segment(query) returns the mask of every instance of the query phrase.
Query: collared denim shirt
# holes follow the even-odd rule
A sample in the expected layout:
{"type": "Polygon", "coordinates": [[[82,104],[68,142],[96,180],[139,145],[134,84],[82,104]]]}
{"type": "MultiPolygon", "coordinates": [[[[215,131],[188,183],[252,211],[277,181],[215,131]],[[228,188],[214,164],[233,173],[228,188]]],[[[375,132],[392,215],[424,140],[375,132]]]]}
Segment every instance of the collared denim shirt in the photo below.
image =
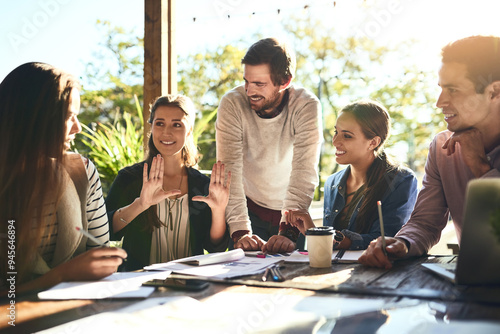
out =
{"type": "MultiPolygon", "coordinates": [[[[382,205],[385,235],[393,237],[408,220],[415,204],[418,192],[417,185],[417,179],[414,173],[409,169],[401,167],[400,170],[391,182],[387,191],[381,201],[382,205]]],[[[345,199],[344,197],[347,179],[350,169],[350,165],[347,168],[332,175],[328,178],[324,188],[324,214],[323,225],[328,226],[334,226],[334,222],[337,216],[345,208],[345,199]]],[[[381,235],[379,219],[374,220],[368,233],[362,234],[354,232],[355,228],[355,221],[363,201],[365,197],[362,197],[355,207],[347,228],[342,231],[346,237],[350,238],[352,242],[350,249],[355,250],[359,250],[366,249],[371,241],[381,235]]],[[[390,177],[386,179],[390,182],[390,177]]]]}

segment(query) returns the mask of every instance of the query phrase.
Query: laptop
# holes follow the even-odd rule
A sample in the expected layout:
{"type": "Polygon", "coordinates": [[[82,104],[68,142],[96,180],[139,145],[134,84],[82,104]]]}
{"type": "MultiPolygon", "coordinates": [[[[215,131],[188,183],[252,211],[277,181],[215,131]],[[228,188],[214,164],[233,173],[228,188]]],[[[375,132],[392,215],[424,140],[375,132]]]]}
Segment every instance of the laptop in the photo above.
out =
{"type": "Polygon", "coordinates": [[[466,200],[460,248],[456,268],[453,268],[453,264],[422,264],[427,268],[446,278],[460,285],[500,285],[500,178],[485,178],[471,180],[468,184],[466,192],[466,200]]]}

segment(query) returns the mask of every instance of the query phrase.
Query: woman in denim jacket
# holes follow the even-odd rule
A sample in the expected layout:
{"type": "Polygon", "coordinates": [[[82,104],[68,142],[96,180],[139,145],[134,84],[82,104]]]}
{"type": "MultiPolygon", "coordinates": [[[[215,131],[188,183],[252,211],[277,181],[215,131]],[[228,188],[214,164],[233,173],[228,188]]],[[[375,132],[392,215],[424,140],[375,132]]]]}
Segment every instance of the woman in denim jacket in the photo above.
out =
{"type": "MultiPolygon", "coordinates": [[[[385,234],[393,237],[409,218],[417,198],[417,179],[411,170],[396,164],[390,160],[383,149],[384,144],[389,136],[390,128],[390,118],[386,108],[374,101],[359,101],[348,105],[342,109],[336,123],[333,144],[336,149],[336,161],[340,164],[348,164],[347,168],[330,176],[325,185],[323,226],[333,226],[336,231],[336,248],[357,250],[366,249],[371,241],[381,235],[376,201],[381,201],[383,210],[383,218],[385,234]]],[[[287,212],[287,222],[299,228],[302,233],[314,225],[308,212],[299,210],[287,212]]]]}

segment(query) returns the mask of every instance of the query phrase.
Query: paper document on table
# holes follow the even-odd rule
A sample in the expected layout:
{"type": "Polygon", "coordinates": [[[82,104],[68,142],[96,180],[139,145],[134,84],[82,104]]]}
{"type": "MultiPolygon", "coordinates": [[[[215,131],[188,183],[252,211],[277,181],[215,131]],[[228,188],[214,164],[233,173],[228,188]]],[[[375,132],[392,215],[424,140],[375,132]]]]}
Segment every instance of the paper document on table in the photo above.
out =
{"type": "Polygon", "coordinates": [[[59,284],[45,291],[38,293],[38,298],[43,299],[61,300],[74,299],[93,299],[116,298],[146,298],[154,291],[154,287],[145,287],[141,286],[142,283],[152,279],[166,279],[170,273],[169,271],[163,271],[161,272],[137,272],[115,273],[107,277],[97,281],[65,282],[59,284]]]}
{"type": "Polygon", "coordinates": [[[206,265],[219,263],[235,261],[239,260],[245,257],[245,252],[240,248],[225,252],[221,252],[206,254],[193,256],[180,259],[172,261],[170,262],[189,264],[203,266],[201,265],[206,265]]]}
{"type": "Polygon", "coordinates": [[[259,251],[245,251],[245,256],[250,257],[268,258],[279,257],[287,257],[292,253],[286,252],[288,253],[273,253],[273,254],[265,252],[259,251]]]}
{"type": "MultiPolygon", "coordinates": [[[[356,263],[359,258],[363,252],[363,250],[347,250],[339,260],[335,258],[339,250],[334,250],[332,256],[332,261],[336,259],[336,263],[356,263]]],[[[288,257],[284,258],[285,262],[289,262],[308,263],[309,261],[309,257],[307,252],[303,252],[295,251],[288,257]]]]}
{"type": "Polygon", "coordinates": [[[456,263],[423,263],[422,266],[432,271],[438,275],[448,280],[453,283],[455,283],[455,279],[456,263]]]}
{"type": "Polygon", "coordinates": [[[156,264],[144,267],[145,270],[166,270],[181,274],[224,279],[257,274],[263,272],[265,268],[284,259],[279,257],[273,258],[244,257],[244,258],[240,260],[216,264],[201,266],[194,266],[172,261],[167,263],[156,264]]]}

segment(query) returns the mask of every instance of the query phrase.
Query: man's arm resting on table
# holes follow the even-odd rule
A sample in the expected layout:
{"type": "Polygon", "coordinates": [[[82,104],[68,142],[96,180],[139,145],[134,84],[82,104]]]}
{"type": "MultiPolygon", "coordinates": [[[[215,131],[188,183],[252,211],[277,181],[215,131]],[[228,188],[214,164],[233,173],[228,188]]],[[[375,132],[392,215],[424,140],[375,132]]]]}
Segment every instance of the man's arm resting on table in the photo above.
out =
{"type": "Polygon", "coordinates": [[[261,250],[265,242],[258,236],[253,234],[248,230],[240,230],[233,232],[232,237],[234,245],[234,248],[240,248],[244,250],[261,250]]]}
{"type": "Polygon", "coordinates": [[[378,238],[373,240],[358,260],[359,263],[372,267],[375,267],[388,269],[392,268],[392,260],[403,258],[408,254],[410,244],[408,240],[401,238],[385,237],[386,245],[387,257],[382,248],[382,237],[378,238]]]}
{"type": "Polygon", "coordinates": [[[272,236],[262,248],[262,252],[277,253],[283,253],[292,252],[296,247],[296,243],[300,232],[297,227],[295,227],[285,222],[281,222],[280,225],[278,235],[272,236]]]}

